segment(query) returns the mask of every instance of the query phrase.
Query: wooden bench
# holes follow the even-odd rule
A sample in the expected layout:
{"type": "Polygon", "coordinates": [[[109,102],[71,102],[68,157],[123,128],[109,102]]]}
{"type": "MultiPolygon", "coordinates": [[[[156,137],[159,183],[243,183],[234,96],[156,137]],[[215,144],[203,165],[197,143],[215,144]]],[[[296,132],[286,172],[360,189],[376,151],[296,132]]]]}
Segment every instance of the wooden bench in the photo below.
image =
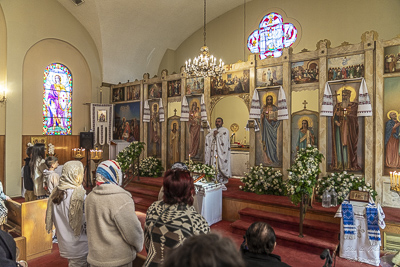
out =
{"type": "Polygon", "coordinates": [[[47,199],[19,203],[12,200],[5,202],[8,211],[8,215],[6,227],[9,228],[8,232],[17,234],[19,237],[15,238],[20,253],[19,260],[26,260],[26,261],[51,253],[52,247],[52,234],[46,233],[45,222],[47,203],[47,199]]]}

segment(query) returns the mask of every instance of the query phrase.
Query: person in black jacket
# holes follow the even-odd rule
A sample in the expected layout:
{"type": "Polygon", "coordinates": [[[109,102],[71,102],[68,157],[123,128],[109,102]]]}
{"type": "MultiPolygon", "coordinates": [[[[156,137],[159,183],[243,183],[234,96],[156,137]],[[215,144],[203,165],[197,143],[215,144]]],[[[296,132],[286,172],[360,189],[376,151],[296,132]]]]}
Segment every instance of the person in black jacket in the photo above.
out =
{"type": "Polygon", "coordinates": [[[277,267],[291,267],[285,263],[281,262],[281,257],[272,253],[276,245],[276,238],[275,233],[273,229],[268,223],[262,222],[254,222],[247,230],[245,236],[245,241],[241,247],[242,255],[247,267],[256,267],[260,266],[277,267]]]}
{"type": "Polygon", "coordinates": [[[24,167],[23,168],[23,177],[25,192],[25,202],[36,200],[33,189],[33,181],[31,175],[30,165],[29,165],[31,158],[32,151],[33,147],[31,146],[26,149],[27,158],[24,159],[25,163],[24,167]]]}

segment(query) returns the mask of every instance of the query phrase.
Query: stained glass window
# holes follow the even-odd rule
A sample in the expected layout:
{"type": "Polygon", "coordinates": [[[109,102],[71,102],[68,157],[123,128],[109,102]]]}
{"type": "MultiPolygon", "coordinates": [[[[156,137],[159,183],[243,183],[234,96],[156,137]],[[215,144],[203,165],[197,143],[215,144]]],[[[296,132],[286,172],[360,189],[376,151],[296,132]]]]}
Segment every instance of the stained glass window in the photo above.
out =
{"type": "Polygon", "coordinates": [[[289,23],[283,23],[283,17],[277,13],[270,13],[264,16],[259,25],[259,28],[252,32],[248,38],[247,45],[251,53],[259,53],[260,59],[264,59],[268,57],[281,57],[283,48],[291,46],[296,40],[297,36],[297,30],[293,24],[289,23]]]}
{"type": "Polygon", "coordinates": [[[70,70],[64,65],[57,63],[53,63],[48,65],[44,72],[44,80],[43,87],[44,85],[43,98],[43,135],[71,135],[72,115],[72,76],[70,70]]]}

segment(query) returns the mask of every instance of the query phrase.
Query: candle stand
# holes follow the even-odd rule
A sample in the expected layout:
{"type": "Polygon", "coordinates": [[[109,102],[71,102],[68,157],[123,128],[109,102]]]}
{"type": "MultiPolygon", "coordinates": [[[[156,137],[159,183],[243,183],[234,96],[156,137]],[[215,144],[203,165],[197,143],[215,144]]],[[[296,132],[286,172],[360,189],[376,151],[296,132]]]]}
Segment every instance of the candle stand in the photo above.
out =
{"type": "Polygon", "coordinates": [[[90,150],[90,159],[94,161],[95,165],[95,169],[92,171],[93,175],[92,176],[91,187],[93,188],[95,184],[96,178],[96,171],[99,164],[103,157],[103,150],[97,148],[90,150]]]}

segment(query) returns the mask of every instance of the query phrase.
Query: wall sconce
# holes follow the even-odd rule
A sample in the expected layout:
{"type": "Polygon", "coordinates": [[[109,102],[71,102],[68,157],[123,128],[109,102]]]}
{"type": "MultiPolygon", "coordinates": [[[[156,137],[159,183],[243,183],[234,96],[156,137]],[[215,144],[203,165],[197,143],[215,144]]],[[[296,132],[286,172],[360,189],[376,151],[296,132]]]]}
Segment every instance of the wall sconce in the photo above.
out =
{"type": "Polygon", "coordinates": [[[4,103],[6,100],[6,91],[5,87],[0,85],[0,103],[4,103]]]}

